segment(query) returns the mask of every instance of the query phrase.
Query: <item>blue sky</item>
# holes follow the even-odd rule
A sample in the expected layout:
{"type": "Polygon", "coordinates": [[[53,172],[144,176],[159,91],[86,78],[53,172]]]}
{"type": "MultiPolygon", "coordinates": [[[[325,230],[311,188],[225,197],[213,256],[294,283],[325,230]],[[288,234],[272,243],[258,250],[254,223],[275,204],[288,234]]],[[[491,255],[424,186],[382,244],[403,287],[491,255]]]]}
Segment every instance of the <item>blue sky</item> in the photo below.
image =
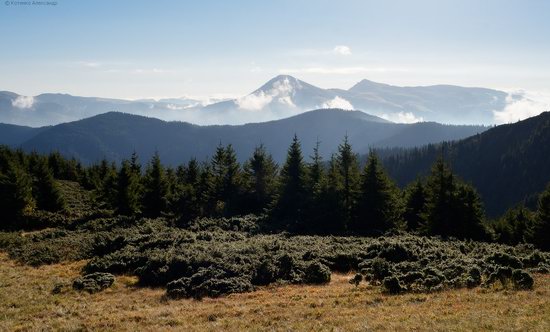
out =
{"type": "Polygon", "coordinates": [[[348,88],[363,78],[398,85],[424,85],[441,83],[507,89],[548,90],[550,79],[550,1],[536,0],[484,1],[304,1],[138,1],[58,0],[56,5],[23,5],[16,1],[0,2],[1,43],[0,56],[0,90],[8,90],[27,95],[34,95],[44,92],[62,92],[79,95],[129,98],[183,96],[243,95],[250,92],[275,75],[289,74],[321,87],[348,88]]]}

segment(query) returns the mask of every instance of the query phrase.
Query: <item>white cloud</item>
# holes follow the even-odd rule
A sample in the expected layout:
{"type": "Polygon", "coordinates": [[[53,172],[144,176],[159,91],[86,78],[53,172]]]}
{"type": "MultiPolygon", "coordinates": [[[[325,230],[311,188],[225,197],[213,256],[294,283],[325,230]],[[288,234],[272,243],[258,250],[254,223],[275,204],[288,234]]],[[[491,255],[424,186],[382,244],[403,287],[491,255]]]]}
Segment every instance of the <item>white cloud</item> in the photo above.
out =
{"type": "Polygon", "coordinates": [[[397,112],[399,113],[383,114],[381,116],[382,118],[393,122],[400,123],[412,123],[421,122],[425,120],[421,117],[417,117],[411,112],[397,112]]]}
{"type": "Polygon", "coordinates": [[[173,104],[167,104],[166,107],[170,110],[182,110],[186,108],[187,107],[179,105],[173,104]]]}
{"type": "Polygon", "coordinates": [[[503,110],[494,110],[493,113],[495,123],[500,124],[507,123],[511,123],[531,117],[539,114],[550,109],[550,92],[537,92],[518,90],[519,91],[510,92],[505,100],[507,104],[503,110]]]}
{"type": "Polygon", "coordinates": [[[350,47],[343,45],[338,45],[334,47],[333,52],[334,52],[341,55],[352,55],[350,47]]]}
{"type": "Polygon", "coordinates": [[[248,95],[243,97],[236,100],[238,107],[242,109],[254,111],[260,110],[272,101],[273,97],[267,94],[262,91],[248,95]]]}
{"type": "Polygon", "coordinates": [[[293,85],[288,78],[274,82],[270,89],[266,91],[259,91],[236,100],[236,103],[240,109],[255,111],[261,110],[274,100],[286,106],[295,107],[295,105],[292,100],[292,96],[294,95],[295,89],[300,89],[301,87],[297,82],[293,85]]]}
{"type": "Polygon", "coordinates": [[[336,96],[336,97],[330,100],[329,100],[322,104],[321,108],[335,108],[347,110],[353,110],[354,108],[352,104],[347,100],[338,96],[336,96]]]}
{"type": "Polygon", "coordinates": [[[34,97],[30,96],[19,96],[14,100],[12,102],[12,106],[21,109],[29,109],[33,106],[34,102],[34,97]]]}

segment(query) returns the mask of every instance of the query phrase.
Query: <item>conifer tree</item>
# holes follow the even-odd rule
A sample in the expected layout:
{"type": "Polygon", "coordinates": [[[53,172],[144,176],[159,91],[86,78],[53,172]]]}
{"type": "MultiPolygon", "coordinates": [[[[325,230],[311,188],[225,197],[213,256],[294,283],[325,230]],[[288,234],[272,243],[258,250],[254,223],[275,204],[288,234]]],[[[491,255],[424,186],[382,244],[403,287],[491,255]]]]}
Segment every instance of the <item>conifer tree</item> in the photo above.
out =
{"type": "Polygon", "coordinates": [[[336,161],[341,181],[342,181],[340,198],[341,197],[342,201],[341,205],[343,208],[344,223],[347,224],[350,222],[353,206],[355,205],[355,201],[359,187],[359,166],[357,156],[353,151],[347,135],[346,135],[343,142],[338,146],[338,153],[336,161]]]}
{"type": "Polygon", "coordinates": [[[117,179],[117,203],[116,207],[117,213],[124,215],[137,215],[140,211],[140,179],[138,176],[137,170],[135,167],[135,161],[130,162],[126,160],[124,160],[119,171],[117,179]]]}
{"type": "Polygon", "coordinates": [[[41,210],[52,211],[57,211],[62,210],[65,206],[65,202],[58,186],[54,179],[52,172],[49,167],[47,161],[39,157],[32,168],[33,182],[33,195],[35,198],[37,208],[41,210]]]}
{"type": "Polygon", "coordinates": [[[327,217],[324,213],[324,197],[324,188],[326,184],[326,176],[322,158],[319,152],[320,141],[317,141],[313,151],[313,155],[310,156],[310,162],[306,164],[307,173],[306,182],[306,195],[305,202],[307,202],[306,210],[304,212],[304,230],[309,233],[324,233],[326,229],[325,224],[327,217]]]}
{"type": "Polygon", "coordinates": [[[141,165],[139,161],[139,158],[136,151],[134,151],[131,156],[130,163],[130,168],[134,175],[138,177],[138,178],[141,177],[141,165]]]}
{"type": "Polygon", "coordinates": [[[200,176],[200,168],[198,163],[196,159],[192,158],[188,163],[184,173],[184,182],[188,184],[194,186],[198,183],[200,176]]]}
{"type": "Polygon", "coordinates": [[[322,183],[322,188],[316,203],[317,219],[315,222],[317,231],[324,234],[336,234],[344,232],[347,228],[349,215],[346,214],[346,210],[343,204],[344,200],[342,199],[343,183],[336,156],[332,155],[330,160],[326,178],[322,183]]]}
{"type": "Polygon", "coordinates": [[[13,161],[9,161],[2,167],[4,171],[0,171],[0,211],[2,211],[2,223],[0,223],[0,228],[9,228],[15,226],[19,218],[24,215],[25,212],[31,210],[34,206],[34,202],[32,196],[32,180],[22,167],[13,161]]]}
{"type": "Polygon", "coordinates": [[[301,150],[301,145],[296,135],[294,135],[293,140],[288,150],[286,160],[282,168],[280,176],[279,194],[274,213],[279,220],[287,223],[290,228],[294,230],[303,230],[304,222],[304,215],[307,204],[306,200],[307,196],[306,185],[307,177],[307,173],[301,150]]]}
{"type": "Polygon", "coordinates": [[[550,182],[544,191],[540,195],[539,197],[536,215],[536,223],[533,229],[533,242],[540,248],[549,252],[550,248],[550,182]]]}
{"type": "Polygon", "coordinates": [[[387,176],[381,166],[375,153],[372,150],[369,155],[367,163],[361,176],[361,187],[356,209],[357,213],[350,231],[360,234],[373,235],[379,235],[393,228],[400,227],[400,206],[397,194],[398,190],[391,180],[387,176]]]}
{"type": "Polygon", "coordinates": [[[312,157],[310,155],[311,162],[307,164],[308,172],[308,190],[315,195],[320,190],[324,180],[325,174],[325,170],[324,170],[322,157],[319,152],[320,142],[318,139],[314,148],[312,157]]]}
{"type": "Polygon", "coordinates": [[[109,164],[105,159],[100,166],[99,173],[101,177],[100,185],[97,191],[99,199],[103,207],[110,209],[116,209],[117,193],[117,175],[118,177],[116,166],[114,163],[109,164]]]}
{"type": "Polygon", "coordinates": [[[244,171],[246,182],[246,188],[249,198],[249,206],[248,210],[251,212],[262,212],[272,202],[275,192],[275,181],[277,174],[277,165],[270,154],[268,154],[264,146],[262,145],[256,147],[252,156],[244,165],[244,171]]]}
{"type": "Polygon", "coordinates": [[[405,189],[404,194],[404,205],[403,218],[406,224],[408,230],[415,231],[419,229],[424,222],[423,217],[426,207],[426,192],[425,188],[423,184],[420,180],[416,180],[405,189]]]}
{"type": "Polygon", "coordinates": [[[196,193],[198,209],[200,212],[199,214],[203,216],[211,216],[215,215],[215,209],[217,200],[214,194],[214,178],[212,170],[209,163],[205,162],[202,165],[199,180],[197,187],[196,193]]]}
{"type": "Polygon", "coordinates": [[[212,160],[212,169],[214,185],[214,196],[217,201],[216,206],[216,213],[222,215],[231,215],[239,211],[241,182],[241,174],[240,165],[237,161],[235,152],[231,144],[224,148],[220,143],[212,160]]]}
{"type": "Polygon", "coordinates": [[[452,173],[449,166],[445,164],[442,158],[439,158],[434,165],[427,181],[427,199],[426,210],[424,216],[426,223],[422,228],[424,232],[431,235],[452,236],[462,238],[479,239],[483,239],[486,235],[483,223],[484,216],[480,198],[474,188],[458,180],[452,173]]]}
{"type": "Polygon", "coordinates": [[[165,212],[168,206],[169,186],[166,177],[166,173],[164,168],[161,163],[158,153],[156,152],[147,166],[143,180],[144,190],[143,200],[142,204],[144,213],[150,216],[158,216],[163,212],[165,212]]]}

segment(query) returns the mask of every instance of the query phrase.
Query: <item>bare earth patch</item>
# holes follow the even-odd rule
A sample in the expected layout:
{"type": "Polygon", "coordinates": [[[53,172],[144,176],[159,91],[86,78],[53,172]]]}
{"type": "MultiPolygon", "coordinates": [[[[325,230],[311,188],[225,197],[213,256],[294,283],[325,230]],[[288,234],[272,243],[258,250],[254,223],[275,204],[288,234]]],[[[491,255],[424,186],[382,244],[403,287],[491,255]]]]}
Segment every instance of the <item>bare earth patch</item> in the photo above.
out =
{"type": "Polygon", "coordinates": [[[378,288],[363,284],[356,288],[348,283],[351,275],[333,274],[331,283],[323,286],[298,285],[263,288],[251,293],[232,295],[216,299],[166,301],[163,289],[138,288],[134,277],[118,276],[114,286],[98,294],[79,293],[71,289],[71,282],[78,274],[85,262],[44,266],[37,268],[16,264],[1,252],[0,257],[0,331],[29,330],[147,330],[151,331],[168,330],[202,331],[217,330],[285,330],[345,331],[366,330],[443,330],[447,331],[484,330],[550,331],[550,275],[535,275],[535,289],[531,291],[507,291],[494,289],[454,290],[429,294],[409,294],[394,296],[383,295],[378,288]],[[57,284],[59,293],[51,294],[57,284]]]}

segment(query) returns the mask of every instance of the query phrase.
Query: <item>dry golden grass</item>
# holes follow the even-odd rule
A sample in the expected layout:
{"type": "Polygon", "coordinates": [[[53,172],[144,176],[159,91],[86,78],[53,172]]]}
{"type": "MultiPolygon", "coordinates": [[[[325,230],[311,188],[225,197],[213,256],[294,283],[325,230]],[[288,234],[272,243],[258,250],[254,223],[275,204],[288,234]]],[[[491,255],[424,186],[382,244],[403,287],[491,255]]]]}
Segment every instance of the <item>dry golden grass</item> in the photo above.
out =
{"type": "Polygon", "coordinates": [[[60,264],[35,268],[19,265],[8,259],[5,254],[0,254],[0,330],[145,330],[152,331],[175,330],[191,331],[230,330],[300,330],[315,331],[394,330],[446,330],[518,330],[550,331],[550,275],[537,276],[535,290],[519,292],[477,289],[471,290],[456,290],[430,294],[411,294],[395,296],[382,295],[378,288],[362,285],[357,288],[348,283],[350,276],[334,275],[331,284],[323,286],[285,286],[264,288],[248,294],[237,294],[217,299],[166,301],[163,296],[165,290],[134,287],[135,277],[118,277],[113,287],[101,293],[95,294],[78,293],[65,286],[59,294],[52,295],[51,291],[56,283],[70,284],[84,263],[60,264]]]}

